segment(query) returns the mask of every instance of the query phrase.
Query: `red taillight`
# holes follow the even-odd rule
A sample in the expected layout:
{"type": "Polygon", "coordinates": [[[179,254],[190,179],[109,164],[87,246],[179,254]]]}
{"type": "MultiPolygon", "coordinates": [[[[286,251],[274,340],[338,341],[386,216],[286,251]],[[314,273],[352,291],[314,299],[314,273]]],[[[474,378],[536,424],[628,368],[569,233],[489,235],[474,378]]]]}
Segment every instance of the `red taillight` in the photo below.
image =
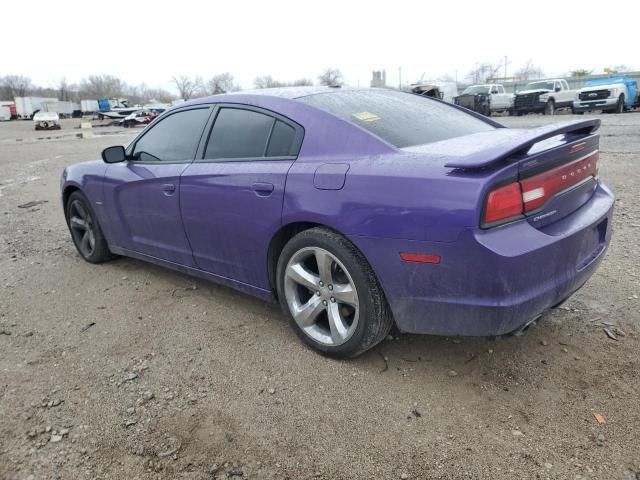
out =
{"type": "Polygon", "coordinates": [[[490,192],[487,198],[485,210],[485,223],[489,224],[519,215],[523,213],[522,194],[521,188],[519,182],[516,182],[500,187],[490,192]]]}
{"type": "Polygon", "coordinates": [[[598,151],[568,164],[560,166],[537,175],[521,180],[522,192],[525,212],[536,210],[546,203],[552,196],[578,183],[591,176],[596,176],[597,172],[598,151]]]}
{"type": "MultiPolygon", "coordinates": [[[[498,188],[490,192],[486,201],[484,219],[484,224],[491,224],[537,210],[555,195],[581,182],[587,178],[597,176],[598,150],[575,161],[527,178],[498,188]]],[[[583,145],[578,143],[577,148],[583,145]]]]}

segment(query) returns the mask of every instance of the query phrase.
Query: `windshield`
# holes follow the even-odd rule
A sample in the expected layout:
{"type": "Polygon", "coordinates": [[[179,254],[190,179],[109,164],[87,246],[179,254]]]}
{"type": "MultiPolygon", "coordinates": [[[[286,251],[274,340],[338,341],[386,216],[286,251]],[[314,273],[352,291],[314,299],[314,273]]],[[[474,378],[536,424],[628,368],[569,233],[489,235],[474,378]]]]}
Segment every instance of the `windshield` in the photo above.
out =
{"type": "Polygon", "coordinates": [[[542,81],[540,82],[536,82],[528,83],[525,88],[525,90],[543,90],[541,89],[549,90],[553,90],[554,88],[554,83],[552,82],[546,81],[542,81]]]}
{"type": "Polygon", "coordinates": [[[298,98],[298,100],[342,118],[363,128],[398,148],[406,147],[435,142],[461,136],[496,129],[491,124],[445,103],[428,97],[390,90],[375,90],[347,90],[311,95],[298,98]]]}
{"type": "Polygon", "coordinates": [[[463,95],[466,94],[488,94],[489,92],[489,87],[487,86],[470,86],[465,89],[462,93],[463,95]]]}

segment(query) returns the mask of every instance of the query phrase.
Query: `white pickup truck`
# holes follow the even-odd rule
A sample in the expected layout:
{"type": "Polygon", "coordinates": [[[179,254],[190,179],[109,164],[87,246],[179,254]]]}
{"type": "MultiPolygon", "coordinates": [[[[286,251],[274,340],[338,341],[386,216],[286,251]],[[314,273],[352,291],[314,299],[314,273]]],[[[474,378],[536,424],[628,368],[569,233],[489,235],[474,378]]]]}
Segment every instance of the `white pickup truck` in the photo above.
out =
{"type": "Polygon", "coordinates": [[[455,104],[472,110],[487,116],[491,116],[491,113],[508,111],[513,107],[514,95],[506,92],[502,84],[486,84],[484,85],[473,85],[466,88],[461,95],[455,97],[455,104]]]}
{"type": "Polygon", "coordinates": [[[542,113],[546,115],[553,115],[557,109],[568,108],[573,110],[573,103],[576,94],[576,90],[572,90],[565,79],[552,79],[546,80],[531,82],[526,85],[524,90],[516,92],[512,113],[519,115],[530,113],[542,113]]]}
{"type": "Polygon", "coordinates": [[[629,77],[621,76],[596,79],[587,81],[584,87],[578,90],[573,104],[574,113],[584,113],[585,111],[600,110],[604,112],[622,113],[630,110],[636,106],[638,102],[638,89],[637,82],[629,77]]]}

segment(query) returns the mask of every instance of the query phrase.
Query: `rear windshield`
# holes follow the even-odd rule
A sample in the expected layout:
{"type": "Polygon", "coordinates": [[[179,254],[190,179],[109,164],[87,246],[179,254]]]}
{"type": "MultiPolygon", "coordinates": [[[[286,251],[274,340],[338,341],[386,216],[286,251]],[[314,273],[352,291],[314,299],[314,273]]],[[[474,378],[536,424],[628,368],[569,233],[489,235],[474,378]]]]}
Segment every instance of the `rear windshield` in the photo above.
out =
{"type": "Polygon", "coordinates": [[[461,136],[496,129],[493,126],[473,116],[448,105],[423,96],[390,90],[344,90],[306,96],[297,99],[302,102],[326,111],[360,126],[398,148],[403,148],[435,142],[461,136]]]}

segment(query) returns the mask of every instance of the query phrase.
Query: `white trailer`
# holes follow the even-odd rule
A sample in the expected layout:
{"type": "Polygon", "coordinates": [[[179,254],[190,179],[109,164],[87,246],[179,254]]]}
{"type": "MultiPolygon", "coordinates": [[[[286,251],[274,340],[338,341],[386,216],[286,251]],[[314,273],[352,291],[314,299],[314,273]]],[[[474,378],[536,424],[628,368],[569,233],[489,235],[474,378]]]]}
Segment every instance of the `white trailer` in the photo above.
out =
{"type": "Polygon", "coordinates": [[[42,102],[41,107],[42,105],[41,111],[47,112],[58,113],[60,118],[71,118],[73,111],[73,103],[69,101],[56,101],[52,102],[48,101],[46,102],[42,102]]]}
{"type": "Polygon", "coordinates": [[[53,97],[15,97],[16,112],[19,119],[31,119],[34,113],[42,110],[42,103],[53,102],[59,101],[53,97]]]}
{"type": "Polygon", "coordinates": [[[99,111],[98,101],[96,100],[81,100],[81,106],[80,110],[84,113],[94,113],[99,111]]]}
{"type": "Polygon", "coordinates": [[[7,121],[11,120],[11,111],[10,107],[6,106],[0,106],[0,121],[7,121]]]}

